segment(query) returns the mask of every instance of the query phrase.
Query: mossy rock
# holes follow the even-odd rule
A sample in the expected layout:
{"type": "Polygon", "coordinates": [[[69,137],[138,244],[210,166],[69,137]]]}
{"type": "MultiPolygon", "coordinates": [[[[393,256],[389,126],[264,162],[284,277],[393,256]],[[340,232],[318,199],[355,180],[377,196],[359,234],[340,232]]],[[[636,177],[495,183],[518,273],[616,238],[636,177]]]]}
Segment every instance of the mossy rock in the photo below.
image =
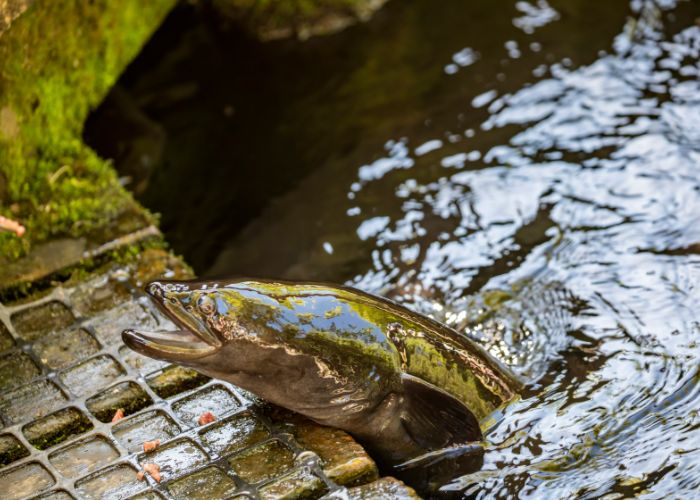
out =
{"type": "Polygon", "coordinates": [[[57,236],[103,236],[105,228],[113,227],[113,232],[119,233],[120,213],[146,213],[120,185],[113,168],[82,143],[81,134],[83,124],[90,110],[98,104],[174,4],[176,0],[154,0],[149,2],[96,0],[69,0],[60,2],[37,1],[14,17],[0,36],[0,214],[20,221],[28,228],[25,237],[20,239],[10,233],[0,233],[0,254],[9,260],[23,255],[35,244],[57,236]]]}

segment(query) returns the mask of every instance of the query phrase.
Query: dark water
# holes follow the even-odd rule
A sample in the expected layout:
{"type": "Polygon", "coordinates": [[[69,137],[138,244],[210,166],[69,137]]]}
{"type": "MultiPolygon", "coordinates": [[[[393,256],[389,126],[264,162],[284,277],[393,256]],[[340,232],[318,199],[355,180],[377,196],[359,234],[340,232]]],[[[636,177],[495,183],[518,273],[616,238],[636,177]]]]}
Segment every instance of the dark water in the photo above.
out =
{"type": "Polygon", "coordinates": [[[486,497],[587,498],[631,496],[692,498],[700,489],[700,128],[700,1],[468,1],[393,1],[370,24],[317,40],[259,45],[219,28],[213,20],[176,12],[121,82],[138,107],[166,136],[159,168],[153,171],[140,197],[153,210],[162,212],[167,236],[203,276],[242,274],[342,281],[395,298],[470,335],[531,382],[530,395],[509,407],[490,430],[483,469],[447,485],[486,497]]]}

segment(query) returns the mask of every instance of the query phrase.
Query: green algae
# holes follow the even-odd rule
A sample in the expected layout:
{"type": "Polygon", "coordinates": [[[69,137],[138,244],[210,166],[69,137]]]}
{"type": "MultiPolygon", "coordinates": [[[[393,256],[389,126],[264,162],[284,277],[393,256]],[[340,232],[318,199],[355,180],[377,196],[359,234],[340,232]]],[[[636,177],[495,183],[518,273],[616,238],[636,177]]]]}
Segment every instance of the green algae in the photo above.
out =
{"type": "Polygon", "coordinates": [[[85,145],[79,136],[88,112],[97,105],[172,6],[175,0],[111,2],[107,0],[73,0],[66,2],[36,2],[14,21],[8,30],[0,36],[0,184],[0,214],[19,220],[28,228],[25,237],[20,239],[9,233],[0,233],[0,255],[7,259],[14,259],[27,253],[33,245],[57,236],[90,236],[110,228],[118,232],[120,214],[141,214],[144,219],[153,220],[120,185],[113,169],[85,145]]]}
{"type": "Polygon", "coordinates": [[[160,373],[147,379],[148,384],[159,397],[166,398],[171,397],[187,390],[193,389],[202,385],[210,380],[209,378],[192,369],[179,366],[172,366],[165,369],[160,373]]]}
{"type": "Polygon", "coordinates": [[[35,421],[24,427],[23,433],[27,440],[35,447],[40,450],[46,449],[60,443],[73,436],[84,433],[93,428],[93,426],[89,419],[76,408],[69,407],[35,421]]]}
{"type": "Polygon", "coordinates": [[[29,454],[28,450],[12,435],[7,434],[5,435],[0,435],[0,466],[3,466],[30,455],[29,454]]]}

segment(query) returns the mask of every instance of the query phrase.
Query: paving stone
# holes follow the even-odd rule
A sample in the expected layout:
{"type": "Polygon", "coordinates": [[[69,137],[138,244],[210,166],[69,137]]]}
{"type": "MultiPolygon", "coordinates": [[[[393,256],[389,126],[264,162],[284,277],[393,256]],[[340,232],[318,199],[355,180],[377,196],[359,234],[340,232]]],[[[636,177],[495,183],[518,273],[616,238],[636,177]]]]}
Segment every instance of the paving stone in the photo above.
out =
{"type": "Polygon", "coordinates": [[[124,382],[114,386],[99,394],[87,400],[86,405],[88,409],[96,418],[102,422],[110,422],[118,409],[122,409],[126,415],[134,413],[152,404],[150,396],[135,382],[124,382]]]}
{"type": "Polygon", "coordinates": [[[52,369],[61,369],[96,353],[101,349],[98,343],[85,329],[65,329],[47,333],[40,338],[32,345],[32,349],[45,365],[52,369]]]}
{"type": "Polygon", "coordinates": [[[138,492],[146,488],[147,484],[143,481],[137,479],[137,470],[132,466],[128,464],[119,464],[119,465],[103,470],[75,483],[76,488],[81,498],[88,499],[125,498],[138,492]]]}
{"type": "Polygon", "coordinates": [[[151,313],[149,309],[139,302],[126,302],[116,307],[106,311],[94,319],[90,320],[87,324],[93,328],[96,334],[97,339],[104,345],[111,346],[121,344],[121,334],[123,330],[130,328],[149,330],[154,330],[159,328],[155,318],[151,313]]]}
{"type": "Polygon", "coordinates": [[[110,309],[126,301],[130,298],[130,294],[125,283],[111,279],[109,275],[103,275],[81,284],[72,291],[71,298],[73,304],[73,308],[80,316],[92,316],[107,309],[110,309]]]}
{"type": "Polygon", "coordinates": [[[160,471],[163,481],[167,481],[183,474],[208,460],[206,453],[193,441],[189,439],[181,439],[168,444],[159,448],[153,452],[139,455],[138,461],[142,466],[147,463],[154,463],[160,465],[160,471]]]}
{"type": "Polygon", "coordinates": [[[203,442],[212,455],[216,456],[220,456],[231,452],[235,452],[266,439],[270,437],[270,433],[260,420],[251,413],[247,411],[242,413],[232,416],[211,426],[200,434],[203,442]]]}
{"type": "Polygon", "coordinates": [[[14,352],[0,357],[0,391],[4,391],[27,383],[42,373],[41,371],[27,354],[20,352],[14,352]]]}
{"type": "Polygon", "coordinates": [[[294,453],[288,447],[278,440],[272,440],[256,446],[239,454],[229,458],[229,463],[232,468],[241,478],[250,483],[257,483],[268,480],[289,470],[294,466],[294,453]]]}
{"type": "Polygon", "coordinates": [[[194,388],[201,386],[211,379],[191,369],[179,366],[171,366],[159,373],[152,376],[147,379],[148,384],[159,397],[168,398],[194,388]]]}
{"type": "Polygon", "coordinates": [[[96,392],[100,389],[110,384],[125,373],[122,367],[110,356],[106,355],[102,355],[88,360],[74,367],[67,370],[60,374],[60,379],[69,389],[74,394],[78,396],[84,396],[96,392]]]}
{"type": "Polygon", "coordinates": [[[32,462],[14,468],[0,474],[0,491],[4,500],[12,500],[36,494],[46,489],[54,484],[55,480],[47,470],[38,462],[32,462]]]}
{"type": "Polygon", "coordinates": [[[279,428],[291,433],[302,447],[316,453],[321,459],[324,471],[329,478],[340,485],[351,486],[376,480],[378,476],[378,471],[375,463],[358,443],[347,433],[338,429],[318,425],[302,416],[281,408],[271,405],[264,405],[263,410],[279,428]]]}
{"type": "Polygon", "coordinates": [[[208,411],[212,413],[216,416],[226,414],[235,409],[240,407],[241,404],[231,391],[221,385],[213,385],[188,396],[173,403],[172,407],[174,411],[183,422],[190,426],[197,426],[197,420],[203,413],[208,411]]]}
{"type": "Polygon", "coordinates": [[[180,431],[179,426],[164,411],[156,410],[137,415],[133,417],[120,421],[112,426],[112,434],[119,443],[131,452],[141,451],[144,442],[158,439],[165,441],[176,436],[180,431]]]}
{"type": "Polygon", "coordinates": [[[327,491],[327,487],[323,481],[307,468],[304,467],[279,479],[273,481],[260,489],[260,495],[262,499],[298,499],[317,498],[327,491]]]}
{"type": "Polygon", "coordinates": [[[65,478],[74,478],[82,476],[99,468],[120,457],[119,452],[115,448],[107,439],[102,436],[97,436],[92,438],[75,443],[54,452],[48,457],[51,463],[65,478]]]}
{"type": "Polygon", "coordinates": [[[127,363],[129,366],[143,375],[147,375],[158,370],[165,368],[169,363],[140,355],[126,346],[122,346],[119,350],[119,355],[120,359],[127,363]]]}
{"type": "Polygon", "coordinates": [[[16,424],[26,420],[39,418],[55,410],[65,403],[66,398],[57,386],[51,382],[46,380],[40,380],[23,386],[0,396],[0,416],[6,425],[16,424]]]}
{"type": "Polygon", "coordinates": [[[7,350],[11,348],[15,345],[14,339],[13,339],[7,326],[0,320],[0,352],[7,350]]]}
{"type": "Polygon", "coordinates": [[[10,434],[0,435],[0,466],[6,465],[25,457],[29,455],[29,451],[25,448],[17,438],[10,434]]]}
{"type": "Polygon", "coordinates": [[[337,429],[319,426],[307,421],[297,426],[294,434],[298,442],[303,448],[313,451],[321,458],[324,471],[330,479],[339,484],[349,486],[363,483],[377,479],[378,473],[375,463],[355,440],[345,432],[337,429]]]}
{"type": "Polygon", "coordinates": [[[328,495],[329,500],[332,498],[344,498],[350,500],[415,500],[420,498],[413,489],[409,487],[402,482],[392,477],[385,477],[376,481],[363,485],[347,489],[342,497],[328,495]]]}
{"type": "Polygon", "coordinates": [[[175,481],[167,485],[167,489],[174,499],[191,500],[205,500],[225,498],[231,495],[236,490],[236,484],[234,480],[222,470],[217,467],[208,467],[175,481]]]}
{"type": "Polygon", "coordinates": [[[92,429],[93,425],[89,418],[76,408],[70,407],[58,411],[24,426],[22,431],[26,439],[35,447],[40,450],[46,449],[62,442],[69,438],[82,434],[92,429]]]}
{"type": "Polygon", "coordinates": [[[25,340],[31,342],[52,331],[64,329],[72,324],[75,320],[74,316],[68,308],[60,302],[56,301],[52,301],[42,305],[24,310],[14,314],[11,318],[12,323],[18,335],[25,340]]]}

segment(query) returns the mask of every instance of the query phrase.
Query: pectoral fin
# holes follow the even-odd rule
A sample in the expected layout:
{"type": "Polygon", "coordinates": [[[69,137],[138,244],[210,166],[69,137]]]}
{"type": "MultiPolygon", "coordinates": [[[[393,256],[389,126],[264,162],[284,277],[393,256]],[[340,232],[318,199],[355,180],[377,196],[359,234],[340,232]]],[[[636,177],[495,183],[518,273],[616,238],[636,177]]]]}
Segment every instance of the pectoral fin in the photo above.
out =
{"type": "Polygon", "coordinates": [[[446,447],[452,445],[482,440],[482,433],[476,418],[470,410],[460,401],[445,391],[421,379],[404,373],[401,377],[403,385],[406,408],[401,417],[404,427],[413,440],[427,451],[446,447]]]}

